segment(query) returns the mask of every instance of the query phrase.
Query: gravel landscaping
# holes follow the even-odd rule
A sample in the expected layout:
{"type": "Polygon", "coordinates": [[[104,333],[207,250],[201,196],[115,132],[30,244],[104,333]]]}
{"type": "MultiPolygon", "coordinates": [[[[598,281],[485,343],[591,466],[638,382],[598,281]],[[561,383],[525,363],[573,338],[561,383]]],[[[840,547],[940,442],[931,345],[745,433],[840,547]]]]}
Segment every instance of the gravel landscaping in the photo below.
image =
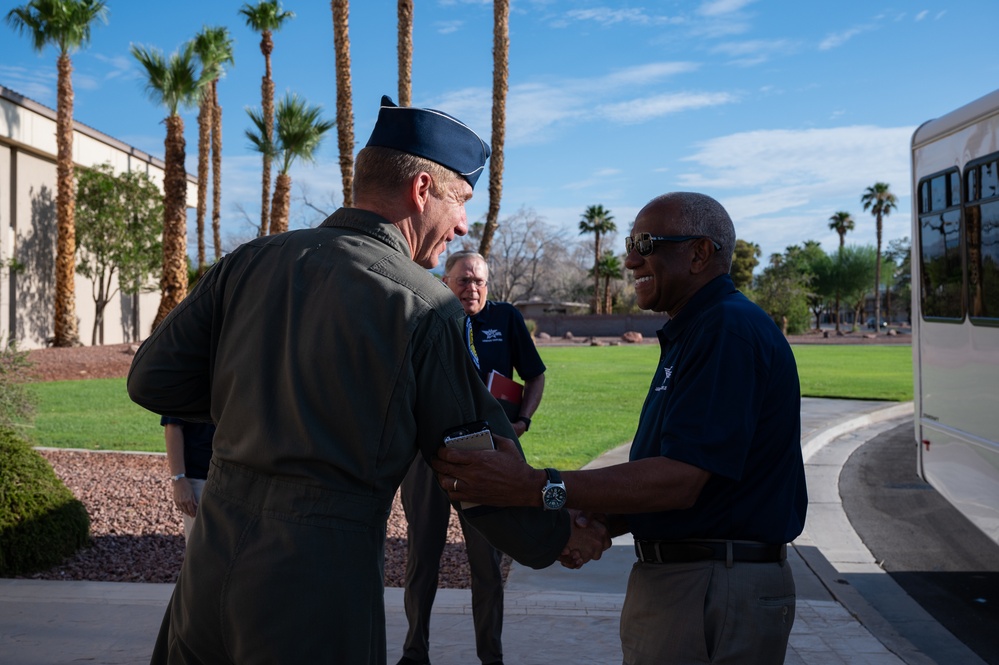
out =
{"type": "MultiPolygon", "coordinates": [[[[51,579],[138,582],[174,582],[185,554],[182,520],[171,499],[165,456],[156,454],[39,449],[64,483],[86,506],[91,518],[91,545],[60,565],[31,577],[39,579],[51,579]]],[[[40,349],[29,351],[31,380],[38,381],[124,377],[127,373],[136,345],[121,344],[107,346],[40,349]]],[[[403,586],[406,561],[406,521],[397,496],[387,526],[385,586],[403,586]]],[[[468,588],[470,584],[463,537],[456,517],[453,513],[441,567],[440,588],[468,588]]],[[[858,331],[840,336],[831,331],[827,336],[815,332],[790,338],[792,344],[909,344],[909,334],[876,336],[858,331]]],[[[577,339],[552,339],[538,344],[601,344],[620,343],[617,338],[577,339]]],[[[655,343],[653,338],[640,343],[655,343]]]]}
{"type": "MultiPolygon", "coordinates": [[[[86,506],[91,520],[91,545],[52,569],[32,575],[32,579],[134,582],[175,582],[185,553],[181,514],[172,503],[165,454],[78,451],[40,448],[39,452],[51,463],[56,473],[66,485],[86,506]]],[[[33,365],[30,374],[37,381],[122,377],[126,374],[136,347],[125,344],[109,346],[41,349],[31,351],[28,356],[33,365]]],[[[401,587],[405,576],[407,524],[397,495],[387,526],[385,586],[401,587]]],[[[469,588],[470,582],[462,532],[453,511],[447,543],[441,563],[440,588],[469,588]]]]}

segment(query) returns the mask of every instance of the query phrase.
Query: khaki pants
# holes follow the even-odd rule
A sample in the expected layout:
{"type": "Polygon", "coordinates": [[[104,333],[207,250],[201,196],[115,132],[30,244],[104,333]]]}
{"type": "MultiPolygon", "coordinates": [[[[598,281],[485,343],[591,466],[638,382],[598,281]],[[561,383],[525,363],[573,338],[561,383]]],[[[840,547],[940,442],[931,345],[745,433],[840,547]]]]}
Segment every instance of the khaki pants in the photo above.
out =
{"type": "Polygon", "coordinates": [[[728,569],[722,560],[674,564],[636,563],[631,572],[621,619],[620,631],[625,665],[689,665],[710,663],[714,665],[783,664],[795,611],[795,587],[789,563],[735,563],[728,569]]]}

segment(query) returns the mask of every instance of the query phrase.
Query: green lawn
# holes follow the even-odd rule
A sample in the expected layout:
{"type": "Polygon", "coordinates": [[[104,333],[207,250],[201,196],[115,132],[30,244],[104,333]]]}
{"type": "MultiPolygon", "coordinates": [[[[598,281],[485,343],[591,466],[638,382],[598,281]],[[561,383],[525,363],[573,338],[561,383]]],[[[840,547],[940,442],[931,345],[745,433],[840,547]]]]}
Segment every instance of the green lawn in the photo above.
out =
{"type": "Polygon", "coordinates": [[[28,432],[34,445],[67,448],[82,448],[95,450],[166,451],[158,416],[133,403],[127,396],[124,378],[45,382],[31,385],[39,399],[34,425],[28,432]]]}
{"type": "MultiPolygon", "coordinates": [[[[594,347],[582,346],[540,348],[547,370],[544,398],[529,433],[522,442],[531,465],[575,469],[607,450],[631,440],[642,404],[658,360],[658,345],[594,347]]],[[[39,399],[38,413],[30,435],[35,445],[74,448],[146,451],[164,451],[163,437],[158,417],[131,402],[126,395],[124,379],[97,379],[33,384],[39,399]]],[[[836,398],[907,401],[912,399],[911,346],[802,345],[793,347],[799,370],[803,396],[836,398]]]]}

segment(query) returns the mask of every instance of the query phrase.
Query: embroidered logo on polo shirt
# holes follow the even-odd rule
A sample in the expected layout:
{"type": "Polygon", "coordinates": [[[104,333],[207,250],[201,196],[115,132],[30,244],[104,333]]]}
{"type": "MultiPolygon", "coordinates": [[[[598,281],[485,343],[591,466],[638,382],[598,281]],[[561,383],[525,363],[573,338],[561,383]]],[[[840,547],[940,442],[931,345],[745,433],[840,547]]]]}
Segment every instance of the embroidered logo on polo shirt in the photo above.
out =
{"type": "Polygon", "coordinates": [[[485,339],[480,340],[484,343],[499,342],[503,342],[502,334],[501,330],[497,329],[483,329],[481,332],[484,338],[485,339]]]}
{"type": "Polygon", "coordinates": [[[667,390],[668,386],[668,382],[671,377],[673,371],[673,367],[663,367],[664,377],[662,383],[654,389],[656,392],[663,391],[667,390]]]}

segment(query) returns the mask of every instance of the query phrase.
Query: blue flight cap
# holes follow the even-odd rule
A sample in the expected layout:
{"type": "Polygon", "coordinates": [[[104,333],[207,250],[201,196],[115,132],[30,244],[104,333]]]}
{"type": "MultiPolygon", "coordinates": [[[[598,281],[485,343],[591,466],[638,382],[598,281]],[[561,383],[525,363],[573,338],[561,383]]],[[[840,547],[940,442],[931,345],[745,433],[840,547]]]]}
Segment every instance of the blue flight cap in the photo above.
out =
{"type": "Polygon", "coordinates": [[[397,106],[389,96],[382,96],[381,105],[374,128],[366,146],[390,148],[428,159],[459,173],[473,188],[491,152],[490,147],[469,127],[452,116],[437,110],[397,106]]]}

